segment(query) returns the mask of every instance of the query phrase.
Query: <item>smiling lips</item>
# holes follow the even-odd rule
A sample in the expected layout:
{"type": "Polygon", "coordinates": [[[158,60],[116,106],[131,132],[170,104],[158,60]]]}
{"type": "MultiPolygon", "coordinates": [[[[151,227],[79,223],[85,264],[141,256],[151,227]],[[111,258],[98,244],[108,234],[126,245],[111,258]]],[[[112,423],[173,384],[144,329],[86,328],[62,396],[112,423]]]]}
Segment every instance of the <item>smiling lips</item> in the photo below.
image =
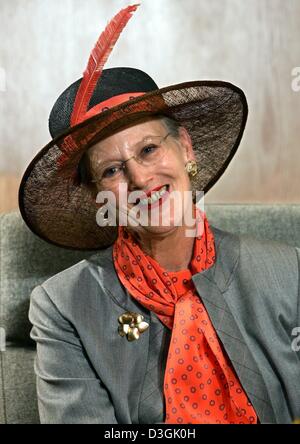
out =
{"type": "Polygon", "coordinates": [[[158,201],[161,197],[165,195],[168,191],[169,186],[167,185],[160,187],[157,191],[153,192],[153,190],[145,194],[149,195],[149,197],[144,199],[140,199],[138,203],[141,205],[151,205],[158,201]],[[151,193],[151,197],[150,195],[151,193]]]}

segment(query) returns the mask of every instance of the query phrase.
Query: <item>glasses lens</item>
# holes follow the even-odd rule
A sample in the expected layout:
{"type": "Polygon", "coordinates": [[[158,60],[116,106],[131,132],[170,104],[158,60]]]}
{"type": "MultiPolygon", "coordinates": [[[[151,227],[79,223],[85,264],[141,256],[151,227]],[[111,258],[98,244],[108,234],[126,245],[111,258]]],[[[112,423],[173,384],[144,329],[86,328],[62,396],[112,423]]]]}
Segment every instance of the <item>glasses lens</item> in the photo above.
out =
{"type": "Polygon", "coordinates": [[[110,164],[108,163],[104,165],[99,165],[96,176],[98,177],[92,182],[96,182],[100,184],[104,182],[111,182],[118,181],[122,175],[123,173],[123,166],[122,162],[115,162],[110,164]]]}
{"type": "MultiPolygon", "coordinates": [[[[147,138],[137,145],[135,150],[136,154],[132,156],[139,164],[146,166],[150,166],[158,163],[164,156],[167,150],[167,145],[166,140],[169,135],[168,133],[166,136],[154,136],[147,138]]],[[[124,166],[123,162],[112,162],[111,164],[107,163],[104,165],[99,165],[97,173],[97,179],[93,181],[103,185],[110,185],[116,182],[121,182],[124,175],[124,166]]]]}
{"type": "Polygon", "coordinates": [[[162,159],[166,151],[165,137],[158,136],[156,137],[147,138],[139,148],[136,157],[137,161],[145,166],[149,166],[158,162],[162,159]]]}

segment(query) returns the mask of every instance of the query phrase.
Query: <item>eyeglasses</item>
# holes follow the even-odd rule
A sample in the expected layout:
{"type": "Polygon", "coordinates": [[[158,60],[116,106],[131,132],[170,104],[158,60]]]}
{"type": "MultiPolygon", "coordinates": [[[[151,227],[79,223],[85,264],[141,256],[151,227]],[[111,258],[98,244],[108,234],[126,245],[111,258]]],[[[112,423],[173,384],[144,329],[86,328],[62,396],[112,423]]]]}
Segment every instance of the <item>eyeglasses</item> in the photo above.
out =
{"type": "Polygon", "coordinates": [[[100,162],[98,163],[96,173],[97,178],[92,180],[93,183],[101,184],[103,186],[110,186],[116,183],[123,181],[125,174],[126,163],[131,159],[135,159],[137,163],[146,167],[151,167],[159,163],[164,157],[168,149],[166,142],[166,140],[171,134],[170,132],[165,136],[153,136],[145,138],[143,141],[134,146],[136,154],[124,161],[117,161],[103,162],[102,166],[100,162]]]}

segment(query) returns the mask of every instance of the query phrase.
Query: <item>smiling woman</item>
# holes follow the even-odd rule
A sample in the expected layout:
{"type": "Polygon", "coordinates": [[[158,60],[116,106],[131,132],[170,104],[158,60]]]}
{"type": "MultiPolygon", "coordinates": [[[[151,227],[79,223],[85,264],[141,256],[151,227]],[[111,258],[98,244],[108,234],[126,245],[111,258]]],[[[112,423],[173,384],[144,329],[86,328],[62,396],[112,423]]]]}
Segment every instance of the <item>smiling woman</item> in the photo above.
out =
{"type": "Polygon", "coordinates": [[[221,81],[194,81],[160,89],[147,74],[133,68],[102,69],[112,47],[136,6],[121,11],[108,26],[96,44],[83,77],[64,91],[55,103],[50,115],[50,128],[53,139],[33,160],[24,174],[20,189],[20,208],[25,221],[32,230],[47,241],[63,247],[97,250],[96,254],[54,276],[32,291],[29,317],[32,324],[31,336],[37,343],[36,370],[40,418],[43,423],[120,423],[228,424],[289,423],[300,414],[300,355],[290,346],[290,333],[299,323],[299,250],[282,244],[264,242],[222,231],[211,226],[195,200],[183,200],[185,193],[210,189],[223,173],[234,155],[242,137],[247,117],[247,103],[243,92],[235,86],[221,81]],[[125,185],[127,195],[140,191],[139,209],[148,214],[158,210],[158,223],[145,223],[99,227],[96,216],[99,204],[95,197],[97,193],[112,193],[119,212],[128,212],[136,202],[124,210],[120,193],[125,185]],[[185,216],[190,210],[194,216],[194,236],[187,236],[185,216]],[[172,192],[176,195],[181,207],[172,206],[172,192]],[[166,209],[169,202],[170,212],[166,223],[166,209]]]}
{"type": "Polygon", "coordinates": [[[192,201],[188,202],[183,196],[191,190],[190,179],[185,167],[195,160],[195,156],[189,135],[183,127],[173,124],[173,135],[168,130],[165,118],[150,117],[127,127],[111,135],[90,148],[87,152],[92,180],[96,184],[97,192],[108,191],[113,192],[116,198],[116,208],[117,214],[127,214],[133,207],[135,203],[122,205],[120,196],[123,189],[122,185],[126,185],[129,194],[138,191],[142,192],[138,208],[143,212],[150,213],[150,217],[146,219],[147,224],[133,225],[129,218],[130,230],[135,233],[144,249],[150,254],[154,255],[167,270],[187,268],[191,258],[194,239],[183,235],[186,228],[187,213],[192,213],[191,205],[192,201]],[[179,249],[175,264],[171,254],[174,243],[178,245],[179,249]],[[175,198],[167,207],[167,203],[171,197],[175,198]],[[155,218],[155,224],[151,223],[155,218]]]}
{"type": "MultiPolygon", "coordinates": [[[[96,143],[92,142],[91,147],[85,151],[78,165],[78,169],[77,174],[79,182],[87,186],[90,186],[92,192],[95,197],[101,185],[99,179],[99,168],[93,168],[90,155],[92,150],[96,143]],[[96,170],[94,174],[92,174],[92,169],[96,170]]],[[[137,151],[141,150],[145,147],[144,156],[140,161],[136,159],[139,163],[143,164],[143,161],[147,163],[147,154],[151,154],[152,153],[155,164],[164,156],[166,144],[156,142],[166,142],[161,136],[154,136],[155,140],[150,136],[144,138],[141,144],[137,145],[137,151]],[[149,145],[152,146],[152,152],[149,151],[150,149],[149,145]],[[148,153],[147,152],[147,146],[148,148],[148,153]]],[[[143,122],[145,120],[159,120],[164,126],[164,128],[167,132],[167,136],[171,136],[175,139],[179,139],[179,134],[180,124],[170,117],[162,115],[158,115],[146,118],[141,118],[139,122],[143,122]]],[[[105,156],[101,159],[103,166],[105,162],[105,156]]],[[[111,150],[107,155],[112,158],[113,158],[111,150]]],[[[149,162],[154,163],[151,160],[151,156],[148,155],[149,159],[149,162]]],[[[123,168],[128,159],[123,162],[123,168]]]]}

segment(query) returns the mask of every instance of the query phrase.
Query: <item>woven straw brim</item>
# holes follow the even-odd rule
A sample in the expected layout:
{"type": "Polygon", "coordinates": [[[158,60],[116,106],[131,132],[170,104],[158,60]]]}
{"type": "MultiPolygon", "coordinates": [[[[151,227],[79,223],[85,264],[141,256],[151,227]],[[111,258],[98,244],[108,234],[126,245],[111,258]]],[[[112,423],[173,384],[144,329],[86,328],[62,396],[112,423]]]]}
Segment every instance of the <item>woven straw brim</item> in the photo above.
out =
{"type": "Polygon", "coordinates": [[[32,231],[46,241],[63,247],[84,250],[95,250],[104,248],[112,244],[116,238],[117,227],[99,227],[96,222],[97,206],[89,188],[85,185],[75,185],[74,176],[80,159],[93,140],[107,136],[117,129],[144,115],[164,113],[181,123],[188,131],[191,137],[199,171],[194,180],[193,188],[206,193],[222,175],[236,151],[244,130],[248,111],[246,99],[242,91],[230,83],[218,81],[197,81],[171,86],[151,92],[103,112],[70,129],[65,133],[52,141],[38,153],[25,171],[19,190],[19,204],[22,216],[32,231]]]}

